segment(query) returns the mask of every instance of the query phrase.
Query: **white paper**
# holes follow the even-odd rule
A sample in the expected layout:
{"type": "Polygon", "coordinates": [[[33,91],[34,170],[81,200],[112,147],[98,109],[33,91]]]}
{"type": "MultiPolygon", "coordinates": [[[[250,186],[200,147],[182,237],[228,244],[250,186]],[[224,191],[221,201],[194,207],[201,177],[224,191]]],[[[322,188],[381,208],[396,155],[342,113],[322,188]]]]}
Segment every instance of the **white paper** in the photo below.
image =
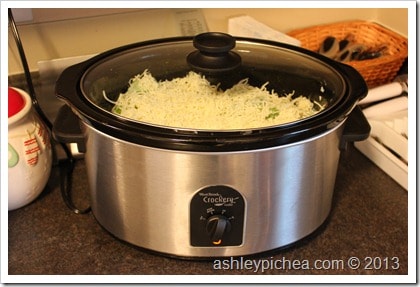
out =
{"type": "Polygon", "coordinates": [[[237,17],[229,18],[228,25],[228,32],[230,35],[237,36],[255,38],[270,40],[290,44],[297,46],[300,46],[301,44],[299,40],[273,29],[249,16],[241,16],[237,17]]]}

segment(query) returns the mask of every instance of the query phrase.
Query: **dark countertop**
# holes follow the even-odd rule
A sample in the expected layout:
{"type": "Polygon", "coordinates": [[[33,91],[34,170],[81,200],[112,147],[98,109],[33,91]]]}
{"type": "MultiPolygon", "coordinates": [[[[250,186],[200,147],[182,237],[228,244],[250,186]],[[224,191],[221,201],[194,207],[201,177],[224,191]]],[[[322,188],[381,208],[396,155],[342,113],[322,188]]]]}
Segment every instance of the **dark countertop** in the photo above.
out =
{"type": "MultiPolygon", "coordinates": [[[[53,169],[52,176],[45,191],[30,205],[8,213],[9,218],[8,237],[8,275],[96,274],[101,275],[137,274],[323,274],[327,275],[340,274],[391,274],[406,275],[408,271],[408,197],[407,192],[355,148],[351,144],[346,152],[342,152],[336,181],[333,205],[328,222],[312,236],[287,249],[248,259],[256,259],[287,262],[298,260],[304,265],[308,262],[311,264],[318,260],[337,265],[323,270],[303,270],[296,267],[283,270],[276,268],[263,272],[259,271],[233,268],[233,270],[215,270],[214,261],[192,261],[170,258],[151,253],[118,240],[100,226],[92,214],[78,215],[71,212],[65,205],[60,195],[57,166],[53,169]],[[352,269],[348,267],[347,262],[353,255],[361,260],[360,268],[352,269]],[[368,266],[369,257],[380,261],[380,266],[368,266]]],[[[87,184],[84,161],[78,160],[73,181],[73,190],[74,194],[86,192],[87,184]]]]}

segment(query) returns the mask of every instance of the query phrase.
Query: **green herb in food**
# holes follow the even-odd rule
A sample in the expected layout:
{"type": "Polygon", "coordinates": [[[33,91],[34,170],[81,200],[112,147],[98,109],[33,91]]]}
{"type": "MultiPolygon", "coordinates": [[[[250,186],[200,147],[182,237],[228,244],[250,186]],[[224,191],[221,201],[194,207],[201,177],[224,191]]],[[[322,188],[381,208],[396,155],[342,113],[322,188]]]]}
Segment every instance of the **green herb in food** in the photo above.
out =
{"type": "Polygon", "coordinates": [[[274,107],[273,107],[269,109],[270,113],[265,117],[266,120],[273,119],[275,119],[280,114],[278,108],[274,107]]]}

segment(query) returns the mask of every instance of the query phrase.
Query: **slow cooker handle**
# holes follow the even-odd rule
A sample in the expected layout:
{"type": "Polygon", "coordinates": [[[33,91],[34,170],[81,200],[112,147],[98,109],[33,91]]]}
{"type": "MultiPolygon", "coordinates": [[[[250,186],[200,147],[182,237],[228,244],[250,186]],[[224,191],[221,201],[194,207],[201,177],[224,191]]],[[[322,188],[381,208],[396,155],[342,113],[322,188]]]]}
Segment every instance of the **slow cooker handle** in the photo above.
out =
{"type": "Polygon", "coordinates": [[[59,142],[68,144],[71,143],[76,143],[79,152],[86,153],[85,140],[82,130],[81,130],[79,118],[73,113],[69,106],[65,105],[60,108],[58,113],[52,129],[52,134],[55,140],[59,142]]]}
{"type": "Polygon", "coordinates": [[[79,106],[79,104],[84,105],[84,103],[79,96],[80,92],[79,84],[81,76],[93,63],[99,59],[97,56],[87,60],[68,67],[62,71],[56,82],[55,89],[55,93],[57,97],[65,102],[70,106],[75,107],[79,106]]]}
{"type": "MultiPolygon", "coordinates": [[[[348,82],[347,87],[349,89],[348,92],[350,96],[356,103],[367,96],[368,91],[368,87],[362,75],[354,68],[348,65],[342,63],[336,62],[335,63],[336,67],[340,69],[343,76],[345,77],[348,82]]],[[[329,58],[328,61],[330,61],[329,58]]]]}
{"type": "Polygon", "coordinates": [[[344,129],[342,135],[340,145],[340,150],[346,150],[349,142],[362,141],[368,138],[370,133],[371,128],[369,123],[367,119],[359,106],[356,106],[350,114],[346,120],[344,129]]]}

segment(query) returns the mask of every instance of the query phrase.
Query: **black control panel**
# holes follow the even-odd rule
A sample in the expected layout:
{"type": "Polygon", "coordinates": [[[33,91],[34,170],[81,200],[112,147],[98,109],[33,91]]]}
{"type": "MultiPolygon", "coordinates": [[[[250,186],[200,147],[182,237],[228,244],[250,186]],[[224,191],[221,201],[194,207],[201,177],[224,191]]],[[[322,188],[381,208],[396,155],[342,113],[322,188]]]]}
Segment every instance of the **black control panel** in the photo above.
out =
{"type": "Polygon", "coordinates": [[[192,246],[237,246],[242,244],[244,223],[245,202],[241,194],[231,187],[222,185],[216,185],[203,188],[194,195],[190,204],[190,238],[192,246]]]}

